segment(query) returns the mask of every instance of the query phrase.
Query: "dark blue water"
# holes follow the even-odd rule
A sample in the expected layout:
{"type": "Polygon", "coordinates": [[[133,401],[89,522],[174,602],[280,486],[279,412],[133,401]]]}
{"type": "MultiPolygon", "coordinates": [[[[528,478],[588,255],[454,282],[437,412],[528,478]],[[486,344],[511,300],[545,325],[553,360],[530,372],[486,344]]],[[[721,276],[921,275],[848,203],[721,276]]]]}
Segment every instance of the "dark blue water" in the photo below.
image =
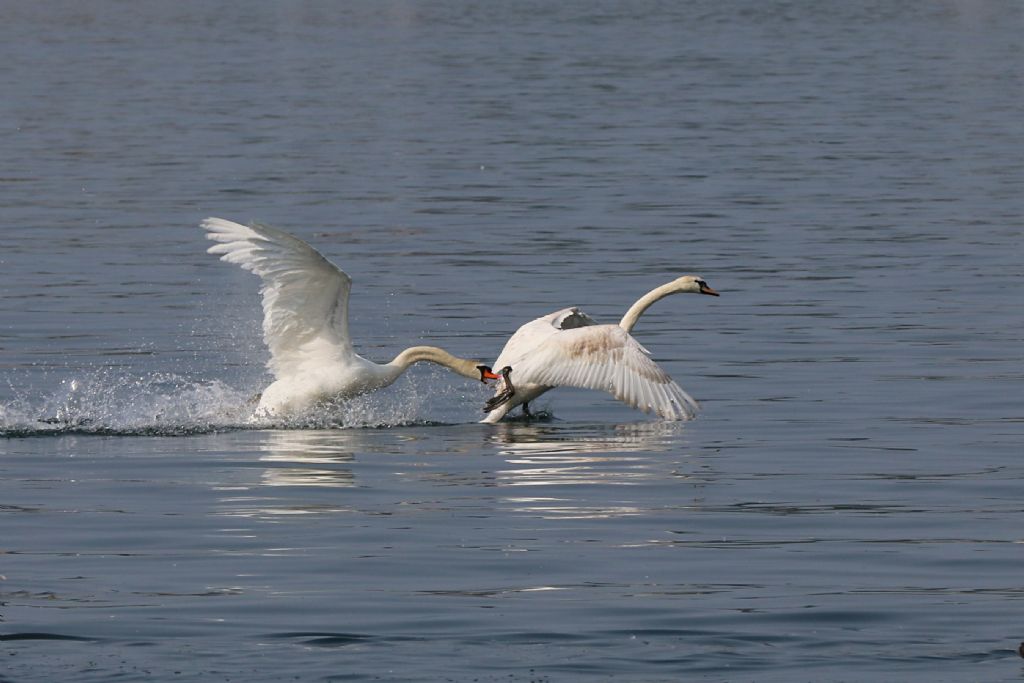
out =
{"type": "Polygon", "coordinates": [[[176,2],[0,4],[0,397],[0,680],[472,681],[1018,681],[1024,678],[1024,505],[1024,315],[1022,311],[1024,10],[1015,2],[814,3],[753,2],[500,4],[443,2],[243,3],[176,2]],[[518,324],[570,304],[611,323],[644,291],[684,273],[701,273],[723,297],[669,297],[648,311],[634,334],[704,408],[693,423],[660,424],[598,393],[559,389],[540,399],[551,420],[478,426],[485,388],[423,366],[392,387],[287,429],[247,429],[246,401],[265,385],[256,278],[209,255],[197,222],[209,215],[268,222],[307,239],[353,276],[352,331],[361,354],[385,362],[409,344],[436,343],[458,355],[492,360],[518,324]]]}

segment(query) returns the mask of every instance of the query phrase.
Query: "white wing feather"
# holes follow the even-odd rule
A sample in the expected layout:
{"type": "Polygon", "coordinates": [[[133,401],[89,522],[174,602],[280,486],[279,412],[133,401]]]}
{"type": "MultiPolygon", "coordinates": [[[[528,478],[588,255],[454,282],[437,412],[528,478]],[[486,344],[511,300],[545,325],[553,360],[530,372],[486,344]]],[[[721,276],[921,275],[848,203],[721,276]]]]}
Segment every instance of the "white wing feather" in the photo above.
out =
{"type": "Polygon", "coordinates": [[[652,411],[667,419],[679,420],[693,418],[698,408],[696,402],[655,363],[639,343],[620,327],[613,325],[596,325],[564,330],[546,336],[543,342],[509,363],[513,367],[512,383],[537,384],[551,387],[567,386],[606,391],[627,405],[648,412],[652,411]]]}
{"type": "Polygon", "coordinates": [[[261,291],[264,314],[263,335],[272,357],[267,366],[277,377],[288,376],[291,366],[302,363],[313,346],[330,346],[344,353],[353,351],[347,328],[347,307],[351,284],[351,278],[303,241],[279,230],[260,224],[246,226],[222,219],[210,217],[202,222],[208,238],[219,243],[208,249],[208,253],[220,255],[221,260],[236,264],[260,277],[262,281],[261,291]]]}

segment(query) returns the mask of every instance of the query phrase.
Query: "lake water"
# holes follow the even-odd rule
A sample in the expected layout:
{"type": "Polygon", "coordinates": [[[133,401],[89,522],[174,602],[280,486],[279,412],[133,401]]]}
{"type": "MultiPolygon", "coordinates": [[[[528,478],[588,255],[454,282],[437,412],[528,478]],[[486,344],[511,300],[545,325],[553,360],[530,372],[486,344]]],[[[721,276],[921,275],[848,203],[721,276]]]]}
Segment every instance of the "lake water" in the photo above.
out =
{"type": "Polygon", "coordinates": [[[1021,681],[1024,632],[1024,249],[1024,6],[1015,2],[398,2],[86,2],[0,3],[0,151],[0,681],[35,681],[1021,681]],[[247,428],[245,402],[266,383],[256,278],[209,255],[198,222],[207,215],[268,222],[305,238],[353,276],[352,331],[362,354],[383,362],[410,344],[430,343],[489,362],[520,323],[570,304],[611,323],[644,291],[684,273],[701,273],[722,297],[669,297],[648,311],[634,334],[703,407],[697,420],[662,424],[595,392],[555,390],[538,402],[551,419],[479,426],[486,388],[419,365],[396,385],[302,424],[247,428]]]}

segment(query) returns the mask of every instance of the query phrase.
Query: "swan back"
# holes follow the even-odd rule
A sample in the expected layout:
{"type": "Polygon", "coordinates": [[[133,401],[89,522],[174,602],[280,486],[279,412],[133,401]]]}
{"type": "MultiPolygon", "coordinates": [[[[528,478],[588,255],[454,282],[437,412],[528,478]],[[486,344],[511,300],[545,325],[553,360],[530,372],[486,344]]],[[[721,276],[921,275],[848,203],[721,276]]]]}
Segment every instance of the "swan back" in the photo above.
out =
{"type": "Polygon", "coordinates": [[[515,366],[517,362],[530,353],[552,336],[563,330],[597,325],[596,321],[576,307],[569,307],[540,317],[524,324],[509,338],[494,364],[496,369],[508,366],[515,366]]]}

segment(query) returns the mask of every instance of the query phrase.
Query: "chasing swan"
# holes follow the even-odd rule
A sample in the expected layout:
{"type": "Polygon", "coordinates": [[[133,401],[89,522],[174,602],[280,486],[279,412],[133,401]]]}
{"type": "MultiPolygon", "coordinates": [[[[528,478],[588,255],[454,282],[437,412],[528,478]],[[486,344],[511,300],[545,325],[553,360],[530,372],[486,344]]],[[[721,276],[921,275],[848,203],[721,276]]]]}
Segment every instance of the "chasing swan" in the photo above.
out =
{"type": "Polygon", "coordinates": [[[391,385],[412,364],[419,361],[434,362],[468,378],[479,380],[478,361],[458,358],[437,347],[416,346],[403,350],[391,362],[381,365],[363,358],[355,352],[348,330],[348,304],[352,279],[305,242],[280,230],[259,224],[247,226],[211,216],[200,223],[208,238],[218,243],[206,250],[257,275],[262,279],[263,335],[272,356],[267,365],[275,379],[261,394],[255,416],[284,416],[305,410],[321,401],[358,395],[391,385]]]}

